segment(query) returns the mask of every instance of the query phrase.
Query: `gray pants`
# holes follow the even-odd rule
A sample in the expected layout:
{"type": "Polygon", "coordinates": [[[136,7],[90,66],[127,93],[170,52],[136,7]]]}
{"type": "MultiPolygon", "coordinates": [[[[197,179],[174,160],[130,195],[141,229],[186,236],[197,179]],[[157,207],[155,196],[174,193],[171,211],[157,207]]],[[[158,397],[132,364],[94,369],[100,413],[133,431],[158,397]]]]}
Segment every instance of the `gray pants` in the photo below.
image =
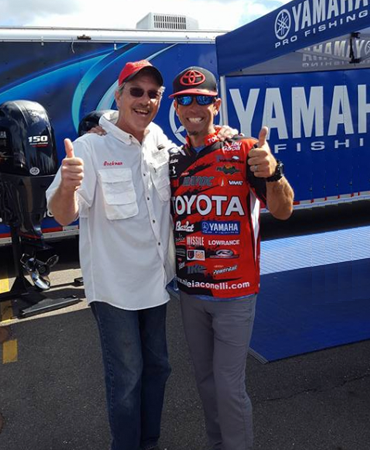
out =
{"type": "Polygon", "coordinates": [[[185,333],[194,367],[197,386],[204,409],[206,430],[210,445],[212,450],[251,450],[253,445],[252,405],[246,391],[245,380],[245,368],[255,314],[256,295],[237,300],[216,302],[208,301],[180,292],[182,315],[185,333]]]}

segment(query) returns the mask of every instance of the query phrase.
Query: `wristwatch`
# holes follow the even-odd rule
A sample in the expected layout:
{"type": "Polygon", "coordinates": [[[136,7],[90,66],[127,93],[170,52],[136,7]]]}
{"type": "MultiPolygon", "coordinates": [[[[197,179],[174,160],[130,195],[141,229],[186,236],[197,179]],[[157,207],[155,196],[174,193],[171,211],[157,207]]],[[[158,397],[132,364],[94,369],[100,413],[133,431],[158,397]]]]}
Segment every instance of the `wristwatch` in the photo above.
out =
{"type": "Polygon", "coordinates": [[[281,160],[276,160],[277,163],[276,168],[274,174],[269,177],[266,178],[266,181],[269,182],[274,182],[280,180],[284,175],[284,165],[281,160]]]}

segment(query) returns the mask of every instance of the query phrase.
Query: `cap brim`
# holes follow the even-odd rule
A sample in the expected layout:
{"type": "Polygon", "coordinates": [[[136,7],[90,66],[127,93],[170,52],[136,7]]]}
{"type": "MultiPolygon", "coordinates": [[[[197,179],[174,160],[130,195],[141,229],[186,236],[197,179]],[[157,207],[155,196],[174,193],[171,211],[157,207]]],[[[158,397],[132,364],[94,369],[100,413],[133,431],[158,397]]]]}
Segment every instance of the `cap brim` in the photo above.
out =
{"type": "Polygon", "coordinates": [[[192,89],[188,89],[181,91],[175,93],[170,95],[169,98],[174,98],[178,96],[190,94],[191,95],[197,95],[214,96],[218,96],[218,95],[217,91],[211,91],[206,89],[202,89],[190,88],[192,89]]]}

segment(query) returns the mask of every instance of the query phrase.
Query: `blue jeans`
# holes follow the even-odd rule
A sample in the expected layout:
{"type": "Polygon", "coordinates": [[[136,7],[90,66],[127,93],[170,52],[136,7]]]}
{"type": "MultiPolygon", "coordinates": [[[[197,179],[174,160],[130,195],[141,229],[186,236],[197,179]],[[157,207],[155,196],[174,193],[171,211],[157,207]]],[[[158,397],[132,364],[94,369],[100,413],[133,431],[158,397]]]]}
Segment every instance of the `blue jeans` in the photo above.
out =
{"type": "Polygon", "coordinates": [[[163,405],[165,385],[171,370],[168,360],[166,337],[166,305],[135,311],[129,311],[117,308],[102,302],[92,302],[91,307],[99,328],[105,374],[106,392],[109,421],[112,437],[111,450],[146,450],[154,448],[157,444],[160,434],[160,424],[163,405]]]}

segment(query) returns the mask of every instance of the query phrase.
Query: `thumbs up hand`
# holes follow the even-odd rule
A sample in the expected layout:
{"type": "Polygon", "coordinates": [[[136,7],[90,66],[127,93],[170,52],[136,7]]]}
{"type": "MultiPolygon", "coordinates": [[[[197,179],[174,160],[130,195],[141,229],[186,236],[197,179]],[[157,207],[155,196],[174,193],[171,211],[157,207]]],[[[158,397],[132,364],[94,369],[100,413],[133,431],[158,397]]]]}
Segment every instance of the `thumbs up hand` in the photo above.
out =
{"type": "Polygon", "coordinates": [[[260,131],[258,138],[258,141],[253,148],[249,151],[248,156],[248,163],[252,171],[256,177],[261,178],[267,178],[273,175],[275,171],[277,163],[276,160],[272,154],[269,146],[267,140],[268,128],[264,126],[260,131]]]}
{"type": "Polygon", "coordinates": [[[65,139],[64,141],[66,156],[63,160],[61,166],[61,184],[62,188],[66,191],[76,191],[81,186],[84,175],[84,164],[82,158],[75,157],[73,145],[70,139],[65,139]]]}
{"type": "Polygon", "coordinates": [[[73,145],[70,139],[65,139],[64,142],[65,147],[66,157],[70,159],[73,158],[74,158],[74,150],[73,145]]]}

